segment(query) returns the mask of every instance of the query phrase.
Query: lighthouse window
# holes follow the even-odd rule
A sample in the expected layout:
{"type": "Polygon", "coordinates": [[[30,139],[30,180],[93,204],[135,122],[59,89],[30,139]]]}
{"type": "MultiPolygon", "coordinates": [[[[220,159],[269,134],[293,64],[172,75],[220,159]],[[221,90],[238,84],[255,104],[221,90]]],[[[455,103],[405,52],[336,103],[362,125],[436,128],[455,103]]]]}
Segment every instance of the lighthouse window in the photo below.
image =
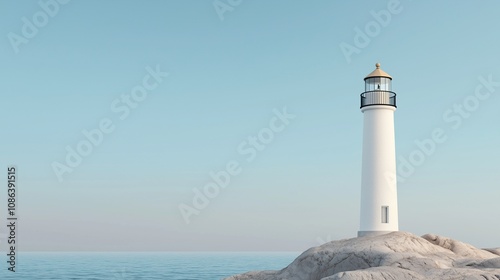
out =
{"type": "Polygon", "coordinates": [[[389,206],[382,206],[382,223],[389,223],[389,206]]]}

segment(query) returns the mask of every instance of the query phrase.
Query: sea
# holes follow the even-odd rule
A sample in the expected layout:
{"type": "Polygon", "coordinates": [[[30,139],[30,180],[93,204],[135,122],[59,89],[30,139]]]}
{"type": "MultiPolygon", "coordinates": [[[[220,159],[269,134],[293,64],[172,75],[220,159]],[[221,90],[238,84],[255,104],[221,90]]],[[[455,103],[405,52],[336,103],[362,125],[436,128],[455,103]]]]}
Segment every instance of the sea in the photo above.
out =
{"type": "Polygon", "coordinates": [[[153,280],[157,279],[180,280],[218,280],[232,275],[255,270],[279,270],[291,263],[300,253],[296,252],[143,252],[98,253],[92,252],[18,252],[16,256],[15,273],[8,270],[10,266],[6,255],[2,252],[0,268],[0,279],[59,280],[83,279],[88,280],[133,280],[144,279],[153,280]]]}

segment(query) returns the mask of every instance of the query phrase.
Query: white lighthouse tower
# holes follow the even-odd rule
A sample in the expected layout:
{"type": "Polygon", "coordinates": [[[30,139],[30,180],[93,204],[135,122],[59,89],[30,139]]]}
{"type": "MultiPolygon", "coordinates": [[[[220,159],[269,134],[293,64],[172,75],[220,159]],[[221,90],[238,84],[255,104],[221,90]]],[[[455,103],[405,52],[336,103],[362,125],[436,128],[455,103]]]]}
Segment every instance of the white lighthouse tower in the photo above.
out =
{"type": "Polygon", "coordinates": [[[361,197],[359,237],[363,236],[384,234],[389,232],[398,231],[398,216],[395,148],[394,115],[396,108],[396,94],[392,90],[392,77],[381,69],[378,62],[374,71],[364,78],[366,91],[361,94],[361,111],[364,115],[361,197]]]}

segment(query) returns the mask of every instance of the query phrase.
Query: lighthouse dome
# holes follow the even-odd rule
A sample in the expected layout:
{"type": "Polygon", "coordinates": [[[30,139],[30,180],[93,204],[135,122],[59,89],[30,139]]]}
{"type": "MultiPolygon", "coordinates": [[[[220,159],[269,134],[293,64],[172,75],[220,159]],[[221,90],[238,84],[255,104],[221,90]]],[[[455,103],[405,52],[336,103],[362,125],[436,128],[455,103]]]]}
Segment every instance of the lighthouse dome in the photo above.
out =
{"type": "Polygon", "coordinates": [[[376,69],[372,72],[369,74],[364,78],[365,80],[369,78],[380,77],[388,78],[392,80],[392,77],[380,68],[380,63],[376,63],[376,69]]]}

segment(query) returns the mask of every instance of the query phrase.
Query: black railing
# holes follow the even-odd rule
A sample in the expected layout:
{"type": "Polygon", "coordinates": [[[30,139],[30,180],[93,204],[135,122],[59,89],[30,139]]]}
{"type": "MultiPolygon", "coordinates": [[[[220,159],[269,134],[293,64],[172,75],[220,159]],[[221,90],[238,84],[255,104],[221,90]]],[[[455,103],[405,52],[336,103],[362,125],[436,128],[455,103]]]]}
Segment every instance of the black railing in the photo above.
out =
{"type": "Polygon", "coordinates": [[[360,108],[367,107],[365,106],[380,105],[386,105],[396,107],[396,93],[391,91],[379,90],[375,90],[373,91],[368,91],[361,93],[361,104],[360,108]]]}

